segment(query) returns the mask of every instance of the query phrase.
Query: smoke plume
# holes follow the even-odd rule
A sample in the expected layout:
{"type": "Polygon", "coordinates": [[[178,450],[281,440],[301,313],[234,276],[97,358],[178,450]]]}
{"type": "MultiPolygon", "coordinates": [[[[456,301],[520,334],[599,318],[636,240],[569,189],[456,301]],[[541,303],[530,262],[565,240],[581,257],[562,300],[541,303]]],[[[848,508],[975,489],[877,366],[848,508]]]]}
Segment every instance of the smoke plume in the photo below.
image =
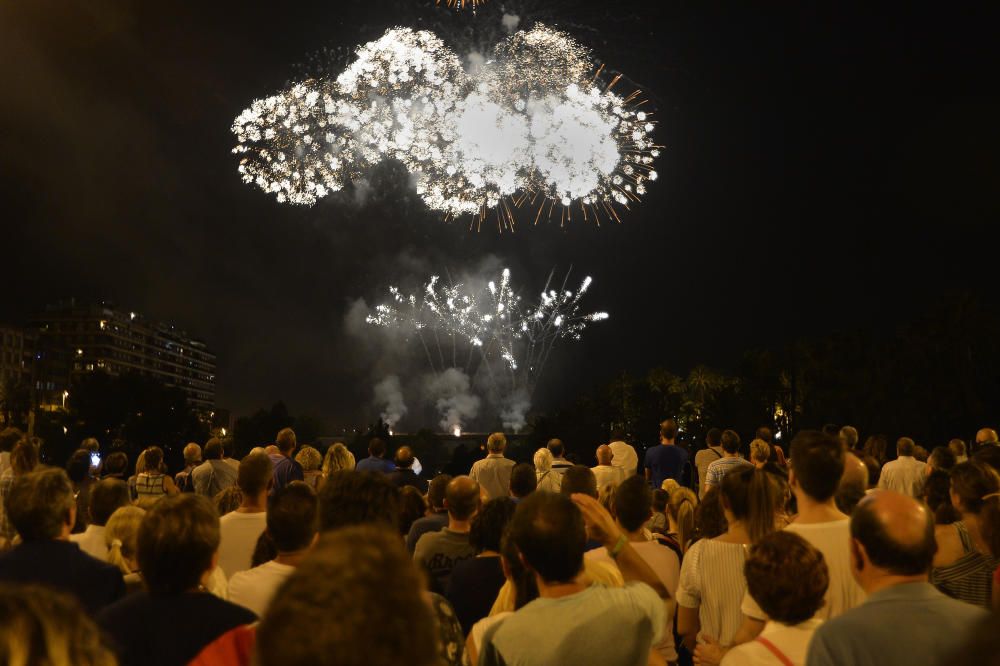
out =
{"type": "Polygon", "coordinates": [[[374,387],[375,403],[381,410],[381,419],[391,428],[408,412],[399,378],[395,375],[390,375],[380,382],[374,387]]]}
{"type": "Polygon", "coordinates": [[[425,388],[429,397],[435,400],[435,405],[441,417],[439,424],[442,430],[449,431],[456,427],[469,422],[478,416],[481,400],[470,392],[471,384],[469,377],[465,372],[456,368],[449,368],[442,373],[428,376],[425,382],[425,388]]]}

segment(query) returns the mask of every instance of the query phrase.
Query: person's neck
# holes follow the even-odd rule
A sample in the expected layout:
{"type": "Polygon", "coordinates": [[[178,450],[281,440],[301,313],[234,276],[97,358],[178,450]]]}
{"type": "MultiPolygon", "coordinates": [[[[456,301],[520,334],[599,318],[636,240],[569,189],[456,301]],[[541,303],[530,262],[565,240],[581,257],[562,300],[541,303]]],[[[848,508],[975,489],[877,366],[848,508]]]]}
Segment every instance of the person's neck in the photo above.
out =
{"type": "Polygon", "coordinates": [[[298,567],[300,563],[308,554],[310,549],[306,548],[301,550],[288,552],[279,552],[273,561],[277,563],[294,567],[298,567]]]}
{"type": "Polygon", "coordinates": [[[266,512],[267,502],[267,494],[266,491],[255,496],[249,496],[244,498],[240,506],[236,511],[240,513],[259,513],[266,512]]]}
{"type": "Polygon", "coordinates": [[[503,452],[488,452],[488,453],[487,457],[500,458],[504,457],[504,456],[503,452]]]}
{"type": "Polygon", "coordinates": [[[733,453],[723,451],[723,457],[730,458],[738,458],[740,453],[736,452],[731,452],[733,453]]]}
{"type": "Polygon", "coordinates": [[[621,524],[616,521],[616,523],[626,537],[629,542],[646,542],[647,540],[641,527],[637,530],[633,531],[627,531],[621,524]]]}
{"type": "Polygon", "coordinates": [[[671,446],[675,445],[675,441],[673,440],[663,440],[665,441],[661,441],[661,445],[666,446],[671,446]]]}
{"type": "Polygon", "coordinates": [[[569,582],[553,582],[549,583],[544,580],[536,572],[535,577],[540,597],[545,598],[559,598],[569,596],[582,591],[587,588],[576,580],[569,582]]]}
{"type": "Polygon", "coordinates": [[[834,497],[822,503],[815,500],[797,488],[794,492],[797,501],[798,513],[795,524],[810,524],[825,523],[847,519],[849,517],[837,508],[834,497]]]}
{"type": "Polygon", "coordinates": [[[859,582],[860,585],[869,596],[883,590],[905,584],[918,583],[927,583],[930,577],[926,574],[911,576],[905,576],[879,572],[876,574],[867,578],[863,577],[859,582]]]}
{"type": "Polygon", "coordinates": [[[464,533],[470,532],[471,526],[471,520],[457,520],[449,515],[448,529],[455,532],[464,533]]]}
{"type": "Polygon", "coordinates": [[[747,529],[742,521],[734,521],[729,522],[727,531],[721,536],[716,538],[717,540],[729,543],[744,544],[749,544],[751,540],[747,529]]]}

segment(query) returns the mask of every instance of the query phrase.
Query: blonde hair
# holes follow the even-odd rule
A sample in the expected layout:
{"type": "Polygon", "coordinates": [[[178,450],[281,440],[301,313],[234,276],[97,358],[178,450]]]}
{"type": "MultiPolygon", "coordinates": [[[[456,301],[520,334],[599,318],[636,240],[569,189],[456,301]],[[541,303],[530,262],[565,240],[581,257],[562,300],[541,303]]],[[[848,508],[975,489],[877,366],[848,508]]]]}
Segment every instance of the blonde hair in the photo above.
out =
{"type": "Polygon", "coordinates": [[[695,513],[698,503],[697,497],[692,490],[684,487],[678,487],[670,493],[667,509],[677,526],[678,534],[678,539],[682,552],[686,551],[695,533],[695,513]]]}
{"type": "Polygon", "coordinates": [[[116,666],[117,661],[112,651],[102,641],[101,633],[93,621],[73,598],[46,587],[31,585],[27,586],[4,586],[0,591],[0,658],[6,666],[24,666],[72,664],[76,666],[116,666]]]}
{"type": "Polygon", "coordinates": [[[554,458],[551,452],[548,448],[540,448],[535,452],[533,459],[534,465],[536,469],[536,473],[543,473],[551,470],[554,458]]]}
{"type": "Polygon", "coordinates": [[[107,562],[118,567],[124,576],[133,573],[127,561],[136,559],[136,543],[139,527],[145,514],[144,509],[134,506],[124,506],[116,510],[107,521],[104,534],[105,545],[108,549],[107,562]]]}
{"type": "Polygon", "coordinates": [[[326,477],[337,471],[355,469],[356,462],[354,456],[342,442],[336,442],[327,449],[322,465],[322,473],[326,477]]]}
{"type": "Polygon", "coordinates": [[[146,450],[144,449],[139,455],[136,460],[135,469],[135,474],[137,475],[143,473],[147,471],[146,466],[146,450]]]}
{"type": "Polygon", "coordinates": [[[617,487],[611,483],[607,483],[598,489],[598,500],[600,503],[608,512],[613,514],[613,507],[617,487]]]}
{"type": "Polygon", "coordinates": [[[770,456],[770,447],[768,443],[762,439],[754,439],[750,445],[750,457],[752,461],[763,463],[767,462],[770,456]]]}
{"type": "Polygon", "coordinates": [[[303,471],[311,471],[318,470],[322,463],[322,457],[318,450],[311,446],[306,445],[302,447],[295,457],[295,461],[303,468],[303,471]]]}
{"type": "Polygon", "coordinates": [[[670,494],[680,487],[679,483],[675,479],[667,478],[662,481],[660,489],[665,491],[670,494]]]}

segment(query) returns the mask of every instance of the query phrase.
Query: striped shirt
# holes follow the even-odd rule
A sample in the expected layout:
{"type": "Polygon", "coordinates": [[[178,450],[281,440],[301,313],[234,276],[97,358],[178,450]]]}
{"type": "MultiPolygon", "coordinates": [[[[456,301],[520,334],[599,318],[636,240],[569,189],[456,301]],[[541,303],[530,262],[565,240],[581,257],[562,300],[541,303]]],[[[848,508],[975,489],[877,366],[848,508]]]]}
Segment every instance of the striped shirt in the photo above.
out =
{"type": "Polygon", "coordinates": [[[746,466],[753,466],[750,462],[741,457],[724,457],[713,462],[708,466],[705,477],[705,484],[708,486],[717,486],[721,484],[723,477],[731,471],[746,466]]]}
{"type": "Polygon", "coordinates": [[[747,587],[743,572],[747,553],[747,546],[710,539],[701,539],[693,545],[685,555],[681,567],[679,584],[676,595],[677,603],[685,608],[698,609],[701,630],[699,636],[706,635],[714,637],[724,646],[730,645],[742,622],[741,606],[747,587]]]}
{"type": "Polygon", "coordinates": [[[1000,559],[989,557],[976,549],[963,522],[954,523],[963,547],[964,554],[953,563],[932,569],[930,581],[938,590],[956,599],[988,609],[991,607],[993,573],[1000,564],[1000,559]]]}

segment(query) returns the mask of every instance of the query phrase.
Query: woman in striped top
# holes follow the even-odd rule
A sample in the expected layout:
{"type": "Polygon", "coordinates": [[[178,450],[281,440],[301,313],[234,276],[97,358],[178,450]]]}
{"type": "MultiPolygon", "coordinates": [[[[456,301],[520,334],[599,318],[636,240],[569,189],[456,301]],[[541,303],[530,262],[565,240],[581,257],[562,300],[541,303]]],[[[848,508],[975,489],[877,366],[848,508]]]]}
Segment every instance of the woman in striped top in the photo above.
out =
{"type": "Polygon", "coordinates": [[[931,581],[939,590],[957,599],[989,609],[991,605],[993,574],[1000,562],[991,552],[983,536],[981,514],[988,503],[998,502],[997,494],[1000,490],[1000,478],[992,468],[977,462],[967,462],[956,466],[951,473],[951,502],[961,516],[961,520],[950,525],[940,525],[935,529],[938,548],[931,575],[931,581]]]}
{"type": "Polygon", "coordinates": [[[163,452],[161,448],[156,446],[151,446],[144,451],[144,469],[137,473],[135,486],[137,498],[137,503],[141,506],[146,507],[168,494],[172,495],[179,492],[172,478],[162,472],[161,467],[163,460],[163,452]]]}
{"type": "Polygon", "coordinates": [[[747,587],[743,572],[748,546],[776,529],[779,508],[783,500],[781,489],[769,473],[750,467],[728,473],[723,479],[719,496],[728,526],[726,533],[712,539],[702,539],[693,544],[684,557],[676,597],[678,605],[678,630],[689,650],[693,650],[697,640],[707,635],[726,647],[730,644],[742,621],[741,604],[747,587]]]}

